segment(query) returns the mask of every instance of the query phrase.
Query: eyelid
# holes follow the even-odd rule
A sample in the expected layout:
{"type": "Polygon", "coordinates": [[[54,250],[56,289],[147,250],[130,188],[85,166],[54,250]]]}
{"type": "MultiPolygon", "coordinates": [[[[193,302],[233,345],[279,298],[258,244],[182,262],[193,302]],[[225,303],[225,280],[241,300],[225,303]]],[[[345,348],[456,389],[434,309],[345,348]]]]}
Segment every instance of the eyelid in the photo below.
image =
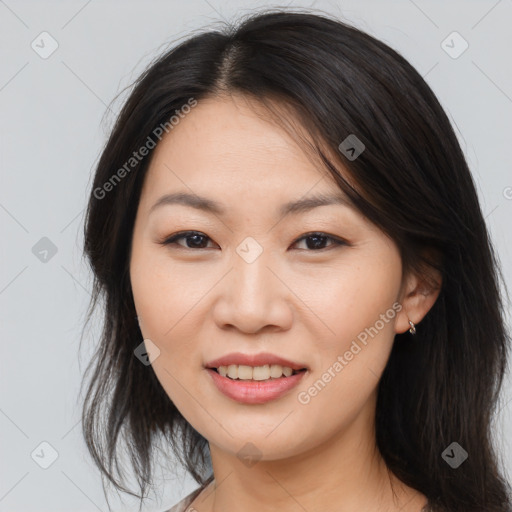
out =
{"type": "Polygon", "coordinates": [[[332,235],[326,232],[320,231],[312,231],[303,234],[295,240],[292,244],[293,245],[302,240],[309,237],[314,236],[319,236],[327,238],[331,240],[334,244],[324,249],[314,250],[310,250],[306,252],[319,252],[327,249],[334,246],[343,245],[349,246],[350,244],[348,241],[338,236],[332,235]]]}
{"type": "Polygon", "coordinates": [[[195,249],[186,247],[176,243],[176,239],[177,240],[185,238],[189,236],[198,235],[203,237],[209,240],[209,241],[213,241],[209,236],[202,232],[193,230],[187,230],[183,231],[177,232],[165,238],[158,243],[165,246],[169,245],[174,244],[183,249],[188,250],[196,251],[200,250],[204,250],[204,248],[200,249],[195,249]]]}

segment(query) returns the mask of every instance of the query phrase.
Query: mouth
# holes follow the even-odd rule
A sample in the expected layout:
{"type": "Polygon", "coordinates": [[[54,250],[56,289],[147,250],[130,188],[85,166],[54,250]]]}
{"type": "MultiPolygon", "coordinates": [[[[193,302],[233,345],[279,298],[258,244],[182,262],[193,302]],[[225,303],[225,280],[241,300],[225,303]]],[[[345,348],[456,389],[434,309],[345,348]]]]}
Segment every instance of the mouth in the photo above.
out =
{"type": "Polygon", "coordinates": [[[239,353],[228,355],[213,361],[204,366],[218,391],[236,402],[246,404],[262,404],[282,397],[298,384],[308,372],[309,368],[305,364],[295,362],[270,354],[249,355],[239,353]]]}

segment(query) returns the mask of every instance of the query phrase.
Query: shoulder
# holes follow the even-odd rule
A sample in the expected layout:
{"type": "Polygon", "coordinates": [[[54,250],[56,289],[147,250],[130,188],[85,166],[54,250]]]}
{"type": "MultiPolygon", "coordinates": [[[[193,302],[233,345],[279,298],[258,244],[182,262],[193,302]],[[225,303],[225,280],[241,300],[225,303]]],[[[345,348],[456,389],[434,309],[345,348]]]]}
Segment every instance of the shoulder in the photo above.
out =
{"type": "Polygon", "coordinates": [[[199,487],[199,488],[195,490],[177,503],[172,507],[162,512],[185,512],[187,508],[196,496],[202,489],[202,487],[199,487]]]}
{"type": "Polygon", "coordinates": [[[204,490],[207,484],[199,487],[192,492],[186,496],[172,507],[162,512],[186,512],[187,507],[191,504],[194,499],[204,490]]]}

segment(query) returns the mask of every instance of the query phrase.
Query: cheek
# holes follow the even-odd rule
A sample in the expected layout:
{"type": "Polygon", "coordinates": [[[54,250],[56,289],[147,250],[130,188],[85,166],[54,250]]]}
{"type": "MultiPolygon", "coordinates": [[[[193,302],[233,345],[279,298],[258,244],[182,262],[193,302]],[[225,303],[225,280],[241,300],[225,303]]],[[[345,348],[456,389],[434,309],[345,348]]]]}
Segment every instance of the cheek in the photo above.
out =
{"type": "Polygon", "coordinates": [[[156,250],[151,247],[139,247],[133,252],[131,266],[131,280],[135,306],[141,322],[141,329],[144,339],[149,339],[160,349],[160,354],[152,363],[153,370],[165,391],[174,404],[188,417],[195,414],[195,406],[189,397],[200,395],[195,388],[197,378],[202,372],[202,357],[198,340],[204,338],[200,331],[209,312],[206,297],[218,278],[211,272],[206,269],[200,269],[195,265],[184,265],[170,259],[163,250],[156,250]]]}
{"type": "Polygon", "coordinates": [[[389,252],[378,258],[369,250],[367,255],[359,254],[357,258],[348,258],[340,265],[334,268],[327,267],[316,273],[314,277],[303,278],[297,281],[295,289],[298,296],[302,297],[321,325],[325,326],[324,334],[315,341],[321,350],[328,353],[335,350],[344,352],[355,338],[377,323],[377,329],[385,336],[392,336],[395,311],[392,307],[398,297],[401,281],[401,267],[399,258],[395,253],[389,252]],[[384,324],[380,320],[382,315],[386,316],[384,324]]]}
{"type": "MultiPolygon", "coordinates": [[[[197,314],[197,307],[212,285],[207,277],[198,280],[198,269],[191,265],[186,266],[172,261],[165,253],[165,248],[154,249],[141,247],[133,251],[130,272],[133,296],[137,312],[142,321],[141,328],[144,336],[164,346],[172,339],[182,339],[185,344],[189,336],[183,330],[197,314]],[[177,331],[181,331],[179,337],[175,336],[177,331]]],[[[208,272],[201,271],[200,275],[208,276],[208,272]]]]}
{"type": "Polygon", "coordinates": [[[197,364],[198,359],[194,349],[194,341],[197,337],[196,329],[199,324],[197,317],[197,297],[205,293],[195,280],[189,279],[178,271],[172,271],[167,262],[159,256],[152,256],[148,250],[146,256],[142,250],[138,252],[134,251],[131,267],[131,280],[135,306],[140,320],[140,326],[143,337],[152,341],[158,348],[160,352],[158,357],[152,361],[152,368],[166,393],[179,410],[189,415],[191,407],[190,400],[192,367],[197,364]]]}
{"type": "Polygon", "coordinates": [[[313,372],[302,388],[303,394],[299,402],[315,410],[315,414],[321,414],[324,408],[329,409],[331,403],[343,403],[340,414],[355,415],[373,392],[388,360],[394,337],[394,324],[400,305],[396,302],[401,284],[401,266],[397,254],[391,253],[379,261],[372,254],[367,258],[363,257],[332,272],[332,279],[322,278],[322,288],[317,288],[315,293],[308,292],[308,305],[315,311],[323,324],[328,327],[323,336],[316,338],[315,342],[319,356],[313,372]]]}

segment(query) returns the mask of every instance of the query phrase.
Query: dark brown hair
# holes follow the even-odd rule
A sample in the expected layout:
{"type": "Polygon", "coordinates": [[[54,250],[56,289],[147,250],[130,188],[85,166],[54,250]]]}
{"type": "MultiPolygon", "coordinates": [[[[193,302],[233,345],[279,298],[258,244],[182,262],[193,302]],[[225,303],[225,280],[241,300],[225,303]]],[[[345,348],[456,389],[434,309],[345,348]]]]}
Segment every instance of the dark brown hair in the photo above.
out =
{"type": "Polygon", "coordinates": [[[434,265],[442,274],[442,287],[438,298],[413,339],[409,333],[396,335],[390,359],[379,383],[376,422],[377,444],[387,465],[402,481],[426,495],[437,512],[510,512],[509,487],[500,472],[501,463],[493,446],[492,424],[507,363],[509,343],[504,325],[498,262],[494,254],[468,166],[446,113],[425,81],[399,53],[364,32],[324,14],[273,10],[250,15],[234,26],[198,33],[163,54],[138,78],[119,115],[98,164],[88,205],[85,230],[85,252],[94,273],[94,295],[87,318],[101,301],[104,318],[101,340],[86,373],[90,375],[83,411],[83,430],[89,451],[104,476],[120,490],[133,494],[122,482],[118,454],[121,440],[127,445],[143,499],[151,480],[154,445],[161,434],[197,482],[204,483],[210,476],[208,443],[182,416],[162,388],[152,369],[134,358],[134,350],[141,342],[129,277],[129,258],[135,216],[150,157],[139,160],[103,198],[96,194],[163,123],[192,98],[198,101],[223,94],[240,94],[269,106],[287,105],[302,129],[309,133],[326,168],[364,216],[388,234],[400,248],[404,269],[422,272],[434,265]],[[470,456],[457,470],[450,467],[440,455],[454,441],[463,447],[470,456]],[[353,161],[338,151],[338,145],[353,133],[365,146],[364,152],[353,161]],[[340,162],[349,175],[351,184],[340,175],[340,162]]]}

